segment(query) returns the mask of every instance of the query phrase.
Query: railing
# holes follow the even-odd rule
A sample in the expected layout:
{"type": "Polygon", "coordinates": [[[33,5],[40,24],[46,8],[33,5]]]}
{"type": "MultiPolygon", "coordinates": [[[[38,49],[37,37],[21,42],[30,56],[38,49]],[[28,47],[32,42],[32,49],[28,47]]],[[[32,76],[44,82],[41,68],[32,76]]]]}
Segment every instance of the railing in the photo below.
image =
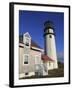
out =
{"type": "Polygon", "coordinates": [[[43,65],[41,64],[36,64],[35,66],[35,70],[43,70],[43,65]]]}
{"type": "Polygon", "coordinates": [[[25,65],[23,68],[23,72],[37,72],[42,73],[47,72],[47,68],[46,65],[42,64],[35,64],[31,65],[25,65]]]}
{"type": "Polygon", "coordinates": [[[36,65],[35,66],[35,75],[37,76],[41,76],[49,74],[48,73],[47,66],[43,64],[38,64],[36,65]]]}
{"type": "Polygon", "coordinates": [[[47,66],[43,64],[36,64],[35,67],[35,71],[44,71],[42,70],[47,71],[47,66]]]}

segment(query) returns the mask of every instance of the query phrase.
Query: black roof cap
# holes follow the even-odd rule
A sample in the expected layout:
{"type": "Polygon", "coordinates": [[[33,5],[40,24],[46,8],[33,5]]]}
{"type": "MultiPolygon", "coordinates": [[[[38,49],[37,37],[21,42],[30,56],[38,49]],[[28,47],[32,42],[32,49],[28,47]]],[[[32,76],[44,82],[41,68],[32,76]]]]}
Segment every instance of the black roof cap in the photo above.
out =
{"type": "Polygon", "coordinates": [[[54,23],[53,22],[48,20],[48,22],[47,20],[44,24],[45,28],[50,28],[54,29],[54,23]]]}

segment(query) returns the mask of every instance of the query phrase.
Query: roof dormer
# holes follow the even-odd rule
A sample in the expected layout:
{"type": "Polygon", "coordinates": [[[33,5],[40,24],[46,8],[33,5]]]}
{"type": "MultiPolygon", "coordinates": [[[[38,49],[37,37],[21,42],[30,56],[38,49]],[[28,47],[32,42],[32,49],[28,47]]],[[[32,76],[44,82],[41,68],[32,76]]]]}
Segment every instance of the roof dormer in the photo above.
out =
{"type": "Polygon", "coordinates": [[[29,33],[27,31],[23,36],[23,40],[24,46],[29,47],[30,47],[31,43],[31,37],[29,33]]]}

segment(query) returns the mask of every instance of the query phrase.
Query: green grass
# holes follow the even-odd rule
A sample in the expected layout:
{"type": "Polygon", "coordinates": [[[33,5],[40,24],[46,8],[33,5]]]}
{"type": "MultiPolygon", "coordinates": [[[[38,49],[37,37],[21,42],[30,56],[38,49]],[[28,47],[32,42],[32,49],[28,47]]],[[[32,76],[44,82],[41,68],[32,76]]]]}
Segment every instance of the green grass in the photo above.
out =
{"type": "Polygon", "coordinates": [[[60,62],[58,62],[58,69],[50,70],[48,71],[49,75],[47,76],[52,77],[64,77],[64,64],[60,62]]]}

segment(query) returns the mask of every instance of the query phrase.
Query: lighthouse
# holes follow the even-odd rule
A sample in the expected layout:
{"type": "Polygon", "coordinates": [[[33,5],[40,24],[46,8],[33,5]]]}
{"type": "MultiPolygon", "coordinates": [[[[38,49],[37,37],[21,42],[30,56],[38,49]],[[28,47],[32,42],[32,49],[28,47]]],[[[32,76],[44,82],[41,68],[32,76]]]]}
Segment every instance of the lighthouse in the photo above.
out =
{"type": "Polygon", "coordinates": [[[46,21],[44,24],[44,45],[45,43],[44,47],[45,51],[45,55],[49,56],[53,61],[54,62],[48,62],[48,64],[47,64],[49,69],[51,69],[58,68],[57,57],[56,48],[55,35],[55,30],[53,22],[49,21],[46,21]]]}

